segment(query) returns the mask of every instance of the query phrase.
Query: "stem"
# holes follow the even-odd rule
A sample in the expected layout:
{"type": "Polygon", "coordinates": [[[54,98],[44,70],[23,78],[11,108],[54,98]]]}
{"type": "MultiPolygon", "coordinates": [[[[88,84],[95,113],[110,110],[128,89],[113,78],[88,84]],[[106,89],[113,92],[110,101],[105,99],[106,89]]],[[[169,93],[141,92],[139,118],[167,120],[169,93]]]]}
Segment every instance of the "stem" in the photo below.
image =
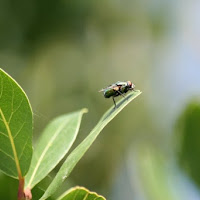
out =
{"type": "Polygon", "coordinates": [[[24,177],[20,177],[22,178],[19,177],[19,182],[18,193],[18,200],[25,200],[24,189],[24,177]]]}

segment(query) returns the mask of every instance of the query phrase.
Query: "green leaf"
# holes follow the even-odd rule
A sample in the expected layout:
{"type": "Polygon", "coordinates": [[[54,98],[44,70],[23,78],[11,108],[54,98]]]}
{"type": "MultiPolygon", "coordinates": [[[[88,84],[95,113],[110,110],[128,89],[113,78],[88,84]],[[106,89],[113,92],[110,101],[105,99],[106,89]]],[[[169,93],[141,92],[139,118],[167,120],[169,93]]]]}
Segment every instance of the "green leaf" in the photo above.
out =
{"type": "Polygon", "coordinates": [[[130,168],[129,174],[130,178],[130,182],[134,183],[138,183],[138,187],[143,189],[144,193],[144,199],[153,200],[177,200],[177,198],[173,191],[174,189],[178,195],[178,191],[175,185],[179,183],[177,179],[175,183],[174,181],[177,177],[172,180],[173,175],[174,171],[170,169],[174,168],[169,164],[170,162],[166,155],[159,149],[152,146],[148,143],[139,143],[137,147],[130,152],[130,156],[128,160],[128,165],[130,168]],[[137,176],[132,177],[133,171],[137,176]],[[132,170],[131,168],[132,165],[132,170]]]}
{"type": "Polygon", "coordinates": [[[71,199],[76,200],[106,200],[103,196],[99,195],[98,194],[94,192],[90,192],[90,191],[83,187],[74,187],[76,188],[72,188],[65,193],[60,197],[56,200],[73,200],[71,199]]]}
{"type": "Polygon", "coordinates": [[[59,188],[62,183],[69,175],[77,163],[85,153],[92,144],[101,131],[118,113],[135,98],[142,93],[138,89],[138,91],[131,92],[124,100],[124,98],[120,100],[117,104],[117,108],[115,109],[112,107],[104,114],[98,123],[90,133],[79,146],[75,148],[73,152],[69,155],[57,174],[52,182],[46,191],[41,199],[45,199],[50,196],[59,188]]]}
{"type": "MultiPolygon", "coordinates": [[[[49,175],[51,174],[48,174],[45,178],[38,183],[31,191],[32,195],[32,200],[36,200],[40,199],[49,185],[52,181],[53,179],[54,178],[49,175]]],[[[52,198],[51,197],[49,198],[54,199],[56,198],[52,198]]]]}
{"type": "Polygon", "coordinates": [[[51,122],[46,128],[42,134],[35,148],[32,159],[30,168],[25,179],[26,184],[26,188],[30,188],[31,189],[47,175],[59,162],[63,158],[70,148],[76,138],[80,125],[81,120],[83,113],[87,112],[86,108],[82,110],[61,116],[58,117],[51,122]]]}
{"type": "Polygon", "coordinates": [[[1,185],[0,194],[0,199],[5,200],[12,200],[16,199],[16,196],[18,188],[18,184],[19,184],[18,180],[12,178],[0,172],[0,187],[1,185]]]}
{"type": "Polygon", "coordinates": [[[0,169],[6,174],[14,178],[22,178],[27,173],[31,161],[32,153],[32,112],[30,104],[28,99],[25,93],[22,89],[7,73],[0,69],[0,169]]]}
{"type": "Polygon", "coordinates": [[[177,142],[176,147],[178,146],[179,147],[178,152],[179,163],[180,165],[190,177],[194,180],[196,184],[200,187],[200,170],[199,172],[200,166],[199,158],[200,152],[200,121],[200,102],[192,101],[186,107],[182,114],[177,122],[176,130],[177,134],[177,142]]]}

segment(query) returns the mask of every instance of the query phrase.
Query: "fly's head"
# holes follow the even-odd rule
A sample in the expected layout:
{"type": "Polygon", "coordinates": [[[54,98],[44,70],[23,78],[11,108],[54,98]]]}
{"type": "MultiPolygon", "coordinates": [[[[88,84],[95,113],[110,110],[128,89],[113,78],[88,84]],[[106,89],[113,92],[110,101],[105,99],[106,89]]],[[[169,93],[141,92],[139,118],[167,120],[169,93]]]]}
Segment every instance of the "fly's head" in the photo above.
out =
{"type": "Polygon", "coordinates": [[[131,81],[127,81],[128,90],[134,90],[135,86],[131,81]]]}

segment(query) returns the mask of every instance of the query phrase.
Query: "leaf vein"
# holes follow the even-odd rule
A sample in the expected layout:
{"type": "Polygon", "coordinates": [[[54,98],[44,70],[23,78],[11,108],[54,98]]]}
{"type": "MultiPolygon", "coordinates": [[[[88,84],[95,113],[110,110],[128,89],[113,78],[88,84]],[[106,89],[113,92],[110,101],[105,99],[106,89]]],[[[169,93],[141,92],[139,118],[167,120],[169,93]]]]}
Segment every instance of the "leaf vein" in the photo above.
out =
{"type": "Polygon", "coordinates": [[[20,128],[15,135],[14,137],[13,135],[13,138],[14,140],[21,131],[26,123],[27,122],[23,122],[22,126],[20,128]]]}
{"type": "Polygon", "coordinates": [[[7,131],[10,141],[13,153],[16,166],[17,172],[18,172],[19,180],[22,176],[21,170],[20,166],[17,153],[15,145],[13,138],[8,122],[7,122],[3,112],[1,108],[0,109],[0,114],[6,127],[7,131]]]}
{"type": "Polygon", "coordinates": [[[12,173],[13,177],[15,177],[15,173],[11,168],[7,168],[7,167],[6,163],[3,163],[3,167],[4,165],[7,169],[9,171],[12,173]]]}
{"type": "Polygon", "coordinates": [[[73,199],[74,200],[75,200],[77,196],[79,191],[77,191],[74,196],[73,199]]]}
{"type": "Polygon", "coordinates": [[[1,149],[0,150],[0,151],[10,158],[14,161],[16,160],[12,157],[12,156],[1,149]]]}
{"type": "Polygon", "coordinates": [[[86,200],[88,196],[88,193],[85,194],[87,195],[85,195],[83,200],[86,200]]]}
{"type": "Polygon", "coordinates": [[[22,99],[18,106],[14,111],[12,107],[12,111],[8,121],[9,124],[11,120],[14,113],[16,113],[21,106],[23,101],[23,99],[22,99]]]}
{"type": "Polygon", "coordinates": [[[22,150],[21,154],[19,156],[19,160],[20,160],[23,154],[25,148],[29,140],[29,137],[28,137],[22,150]]]}
{"type": "Polygon", "coordinates": [[[2,75],[0,75],[1,81],[1,86],[0,99],[1,99],[3,92],[3,79],[2,75]]]}
{"type": "Polygon", "coordinates": [[[8,135],[3,132],[0,132],[0,134],[1,134],[6,137],[9,138],[8,135]]]}
{"type": "Polygon", "coordinates": [[[9,124],[13,114],[13,110],[14,100],[14,90],[13,85],[10,79],[9,80],[10,84],[12,88],[12,95],[11,108],[11,113],[8,119],[9,119],[8,121],[8,125],[9,124]]]}

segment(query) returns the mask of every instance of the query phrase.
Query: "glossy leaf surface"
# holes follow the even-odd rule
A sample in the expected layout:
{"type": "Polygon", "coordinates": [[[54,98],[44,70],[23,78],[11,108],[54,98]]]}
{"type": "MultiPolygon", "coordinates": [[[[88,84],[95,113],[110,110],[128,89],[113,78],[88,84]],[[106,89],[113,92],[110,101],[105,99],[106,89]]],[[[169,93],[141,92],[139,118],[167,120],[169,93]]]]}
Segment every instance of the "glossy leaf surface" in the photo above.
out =
{"type": "Polygon", "coordinates": [[[32,111],[27,97],[25,93],[22,89],[16,82],[13,78],[10,77],[7,73],[0,69],[0,169],[6,174],[12,177],[16,178],[25,176],[28,170],[31,161],[32,153],[32,111]]]}

